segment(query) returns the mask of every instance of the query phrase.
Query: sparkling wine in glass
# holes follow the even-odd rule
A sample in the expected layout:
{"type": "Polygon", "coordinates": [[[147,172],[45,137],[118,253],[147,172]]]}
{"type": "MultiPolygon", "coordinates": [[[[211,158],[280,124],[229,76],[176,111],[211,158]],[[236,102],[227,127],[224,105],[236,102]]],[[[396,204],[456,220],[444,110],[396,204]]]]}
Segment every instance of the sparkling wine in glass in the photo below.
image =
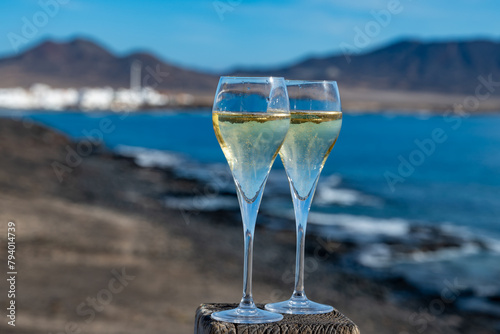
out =
{"type": "Polygon", "coordinates": [[[267,304],[265,309],[276,312],[291,314],[316,314],[332,312],[333,307],[308,300],[304,290],[304,253],[307,218],[320,174],[326,161],[338,138],[342,123],[342,114],[339,94],[336,82],[330,81],[306,81],[286,80],[290,102],[291,124],[286,139],[279,153],[287,174],[291,191],[295,214],[297,243],[296,254],[295,283],[293,294],[289,300],[276,303],[267,304]]]}
{"type": "Polygon", "coordinates": [[[272,165],[282,145],[290,125],[289,102],[284,78],[268,77],[252,77],[248,78],[234,77],[221,77],[215,97],[212,116],[215,133],[220,145],[227,160],[235,182],[243,222],[244,242],[244,267],[243,296],[239,305],[236,309],[216,312],[211,315],[213,319],[234,323],[263,323],[279,321],[284,317],[280,314],[259,309],[255,306],[252,296],[252,269],[254,233],[257,215],[266,181],[272,165]]]}

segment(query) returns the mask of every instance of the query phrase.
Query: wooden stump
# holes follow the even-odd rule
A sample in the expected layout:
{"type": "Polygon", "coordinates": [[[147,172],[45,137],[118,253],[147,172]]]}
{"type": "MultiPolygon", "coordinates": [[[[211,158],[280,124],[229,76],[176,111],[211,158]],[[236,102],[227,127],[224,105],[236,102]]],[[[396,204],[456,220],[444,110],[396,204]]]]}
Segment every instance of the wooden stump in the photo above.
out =
{"type": "MultiPolygon", "coordinates": [[[[324,334],[360,334],[359,329],[351,320],[336,310],[330,313],[314,315],[290,315],[284,314],[283,320],[274,323],[250,325],[242,324],[235,324],[213,320],[210,316],[213,312],[235,308],[238,304],[202,304],[197,308],[194,334],[296,334],[302,333],[311,334],[319,333],[324,334]]],[[[256,305],[263,310],[263,305],[256,305]]]]}

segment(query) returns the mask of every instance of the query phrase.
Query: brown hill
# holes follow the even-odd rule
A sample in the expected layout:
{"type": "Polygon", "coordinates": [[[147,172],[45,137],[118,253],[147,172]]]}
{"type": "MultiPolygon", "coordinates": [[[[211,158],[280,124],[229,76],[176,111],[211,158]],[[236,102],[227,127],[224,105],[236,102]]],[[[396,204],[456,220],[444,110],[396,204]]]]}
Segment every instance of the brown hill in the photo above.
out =
{"type": "MultiPolygon", "coordinates": [[[[370,89],[387,90],[398,90],[468,95],[474,95],[476,87],[481,83],[480,76],[487,80],[491,76],[492,80],[500,83],[500,44],[492,41],[476,40],[477,41],[447,42],[437,42],[427,43],[416,41],[403,41],[363,54],[352,54],[347,57],[341,54],[322,58],[310,58],[290,66],[265,71],[240,69],[234,74],[243,75],[254,75],[269,74],[286,77],[292,79],[316,79],[339,80],[345,86],[370,89]]],[[[500,84],[495,88],[494,95],[500,96],[500,84]]]]}
{"type": "Polygon", "coordinates": [[[54,87],[98,87],[109,86],[115,88],[130,86],[130,70],[133,63],[139,61],[142,65],[141,81],[143,86],[150,86],[159,90],[183,92],[215,91],[218,80],[218,76],[177,67],[166,63],[152,55],[145,53],[135,53],[122,57],[117,56],[91,41],[80,39],[76,39],[66,43],[59,43],[52,41],[46,41],[18,55],[0,60],[0,87],[28,87],[35,83],[44,83],[54,87]]]}
{"type": "MultiPolygon", "coordinates": [[[[234,71],[230,75],[259,76],[281,76],[293,79],[321,79],[338,80],[341,84],[342,98],[345,106],[349,109],[374,110],[387,109],[421,109],[448,110],[457,104],[464,103],[466,96],[475,96],[478,85],[483,84],[480,94],[492,94],[480,103],[475,110],[498,110],[500,106],[500,43],[486,40],[423,43],[423,42],[406,40],[389,45],[367,53],[349,55],[349,60],[341,54],[324,57],[313,57],[289,66],[270,69],[241,69],[234,71]]],[[[219,76],[171,65],[146,52],[117,56],[93,42],[82,39],[61,43],[46,41],[16,56],[0,59],[0,87],[30,86],[35,83],[43,83],[56,87],[98,87],[109,86],[115,88],[130,86],[131,66],[138,61],[142,69],[141,80],[143,86],[150,86],[161,91],[195,93],[198,105],[211,105],[219,76]]]]}

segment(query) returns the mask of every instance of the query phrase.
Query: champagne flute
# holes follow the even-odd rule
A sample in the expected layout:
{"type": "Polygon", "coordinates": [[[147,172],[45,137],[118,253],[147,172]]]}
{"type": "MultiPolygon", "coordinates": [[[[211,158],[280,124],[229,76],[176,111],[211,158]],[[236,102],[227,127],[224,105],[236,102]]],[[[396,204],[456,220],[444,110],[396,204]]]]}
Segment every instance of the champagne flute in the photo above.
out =
{"type": "Polygon", "coordinates": [[[290,100],[291,124],[287,137],[279,153],[287,174],[291,191],[295,213],[297,245],[296,252],[295,285],[293,293],[290,299],[282,302],[267,304],[265,308],[271,311],[290,314],[316,314],[332,312],[333,307],[308,300],[304,291],[304,253],[307,218],[320,174],[327,158],[337,140],[341,128],[342,118],[340,99],[337,84],[333,81],[308,81],[286,80],[287,88],[290,100]]]}
{"type": "Polygon", "coordinates": [[[234,323],[263,323],[279,321],[284,317],[280,314],[258,309],[255,305],[252,296],[252,269],[254,233],[257,215],[266,181],[272,165],[282,145],[290,125],[289,102],[284,78],[270,77],[221,77],[215,97],[212,116],[215,133],[221,147],[230,167],[236,187],[243,222],[244,240],[244,267],[243,296],[239,305],[236,309],[216,312],[211,315],[213,319],[234,323]]]}

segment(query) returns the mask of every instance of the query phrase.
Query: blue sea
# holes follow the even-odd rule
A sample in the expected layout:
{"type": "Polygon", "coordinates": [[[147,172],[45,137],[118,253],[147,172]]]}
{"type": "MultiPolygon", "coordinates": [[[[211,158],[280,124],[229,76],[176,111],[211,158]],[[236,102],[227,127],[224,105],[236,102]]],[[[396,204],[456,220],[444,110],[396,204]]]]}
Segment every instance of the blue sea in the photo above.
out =
{"type": "MultiPolygon", "coordinates": [[[[439,292],[447,281],[457,280],[477,297],[487,300],[500,295],[500,115],[481,115],[468,117],[383,112],[376,114],[363,113],[345,114],[339,139],[323,170],[311,211],[308,231],[330,238],[354,243],[359,247],[344,260],[351,266],[383,275],[401,276],[422,290],[439,292]]],[[[187,111],[152,111],[123,114],[115,113],[68,113],[54,112],[4,113],[5,118],[14,114],[54,128],[76,139],[85,138],[85,133],[100,134],[107,147],[121,154],[134,157],[139,165],[174,168],[180,176],[198,178],[210,183],[216,191],[209,194],[200,194],[200,200],[177,198],[165,198],[165,205],[173,208],[206,211],[221,209],[238,210],[226,162],[214,135],[210,110],[187,111]],[[103,118],[107,119],[106,133],[100,130],[103,118]]],[[[281,162],[277,159],[273,167],[264,196],[261,211],[270,218],[257,223],[272,224],[272,217],[293,217],[288,185],[281,162]]],[[[478,300],[473,303],[464,299],[462,307],[477,306],[478,300]]],[[[500,305],[489,305],[491,311],[500,313],[500,305]]]]}

